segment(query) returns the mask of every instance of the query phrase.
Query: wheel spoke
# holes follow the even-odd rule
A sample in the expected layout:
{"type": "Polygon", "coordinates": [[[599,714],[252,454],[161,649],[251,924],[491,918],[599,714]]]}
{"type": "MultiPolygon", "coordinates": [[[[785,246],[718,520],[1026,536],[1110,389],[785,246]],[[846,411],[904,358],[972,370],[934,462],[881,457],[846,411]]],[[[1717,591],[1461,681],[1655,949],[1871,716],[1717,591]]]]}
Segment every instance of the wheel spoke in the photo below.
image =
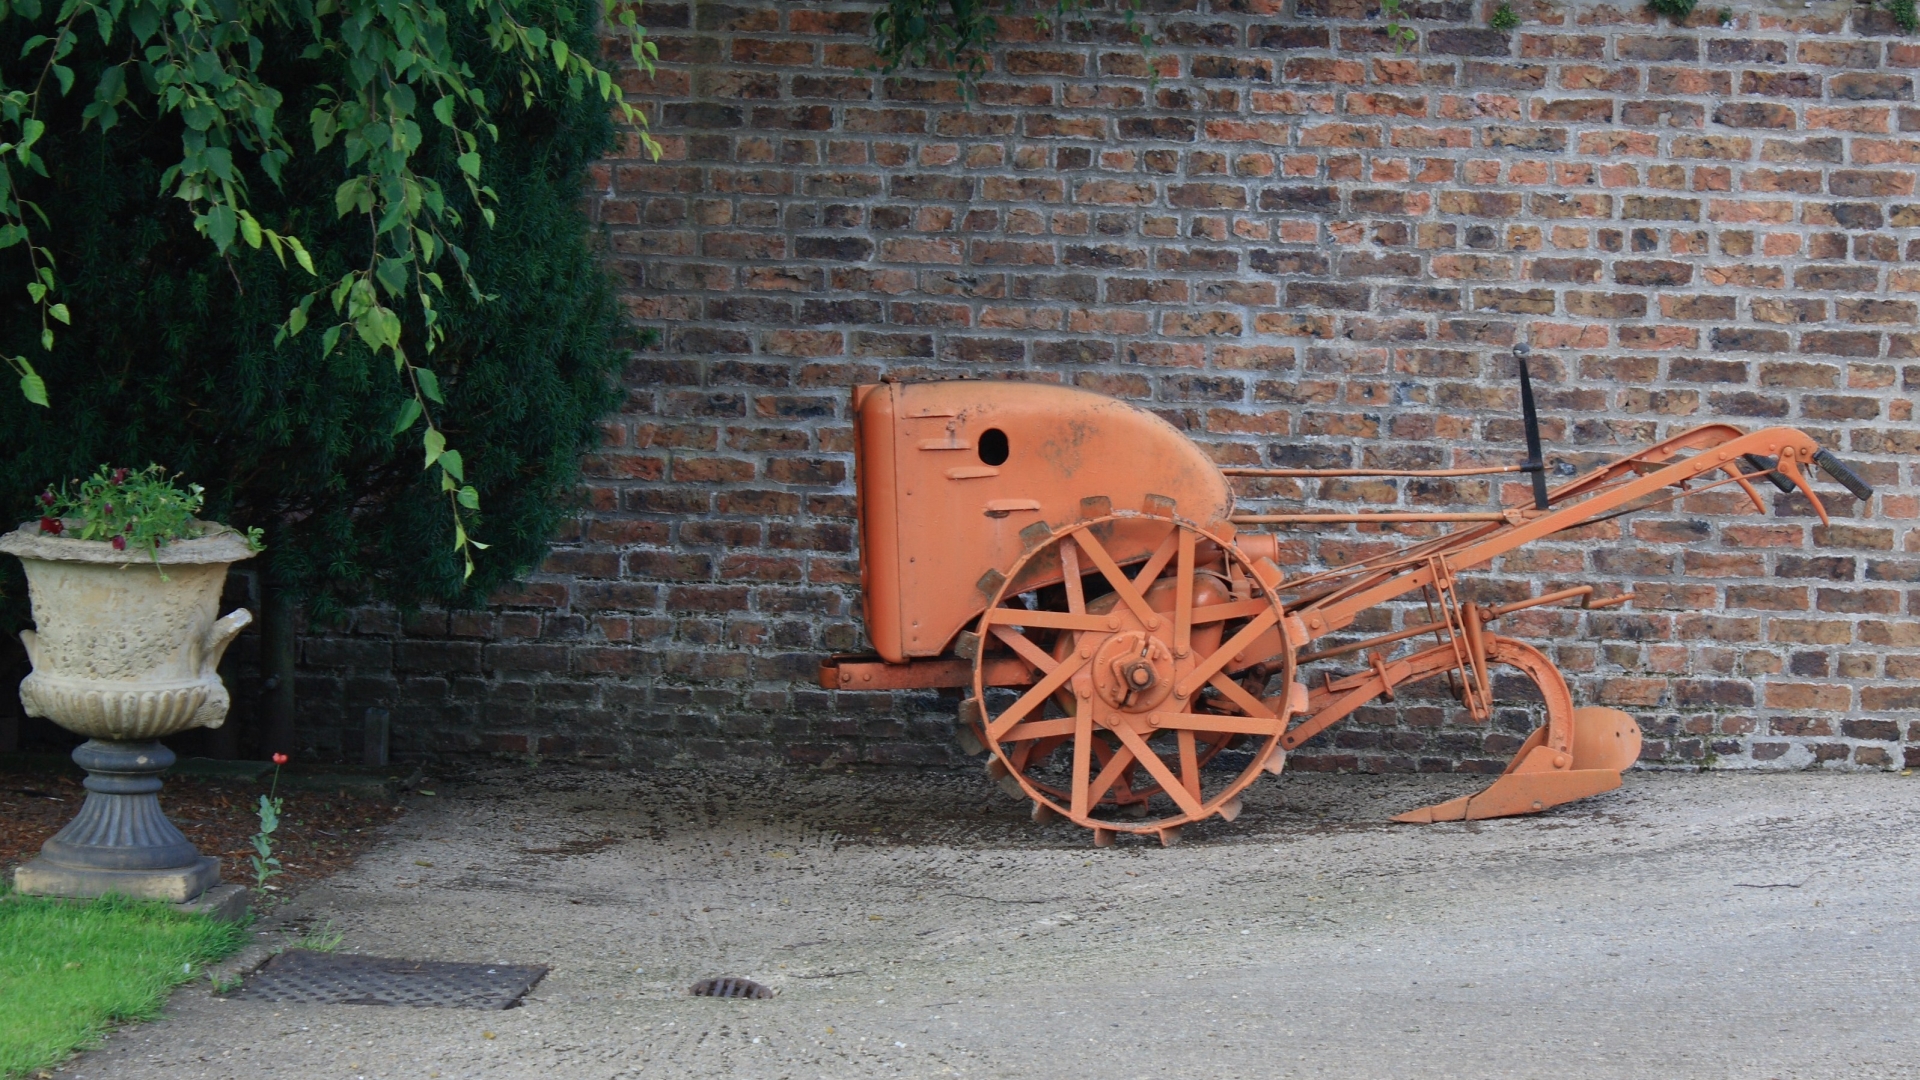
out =
{"type": "Polygon", "coordinates": [[[1124,746],[1115,751],[1097,776],[1093,778],[1088,790],[1087,805],[1090,808],[1098,802],[1133,763],[1133,752],[1124,746]]]}
{"type": "Polygon", "coordinates": [[[1195,544],[1195,535],[1187,529],[1177,529],[1179,544],[1175,575],[1176,597],[1174,617],[1173,651],[1176,657],[1183,659],[1189,654],[1194,613],[1193,604],[1194,580],[1193,568],[1195,544]]]}
{"type": "Polygon", "coordinates": [[[1076,695],[1076,706],[1073,721],[1073,747],[1071,809],[1075,818],[1086,818],[1089,810],[1089,773],[1091,768],[1092,718],[1092,704],[1090,695],[1076,695]]]}
{"type": "Polygon", "coordinates": [[[1004,733],[1000,740],[1004,743],[1019,742],[1073,734],[1077,721],[1073,718],[1060,718],[1025,722],[1018,724],[1004,733]]]}
{"type": "Polygon", "coordinates": [[[1176,554],[1178,537],[1193,535],[1175,525],[1149,558],[1132,579],[1136,589],[1145,590],[1159,577],[1166,565],[1176,554]]]}
{"type": "Polygon", "coordinates": [[[1186,790],[1197,802],[1200,798],[1200,779],[1195,750],[1195,736],[1193,731],[1182,729],[1177,732],[1177,738],[1180,772],[1186,790]]]}
{"type": "Polygon", "coordinates": [[[1280,734],[1281,722],[1278,718],[1247,717],[1221,714],[1153,713],[1150,721],[1159,729],[1266,736],[1280,734]]]}
{"type": "Polygon", "coordinates": [[[1152,626],[1157,618],[1131,580],[1115,562],[1105,548],[1089,529],[1082,527],[1073,532],[1073,538],[1104,576],[1113,590],[1143,624],[1152,626]]]}
{"type": "Polygon", "coordinates": [[[1187,814],[1196,819],[1203,815],[1203,810],[1200,801],[1192,795],[1140,735],[1124,725],[1111,728],[1137,761],[1146,768],[1163,789],[1187,814]]]}
{"type": "Polygon", "coordinates": [[[1084,590],[1079,562],[1077,545],[1071,542],[1063,542],[1058,545],[1060,553],[1068,610],[1071,614],[1081,615],[1085,614],[1084,590]]]}
{"type": "Polygon", "coordinates": [[[1248,716],[1267,719],[1276,719],[1275,714],[1259,699],[1245,690],[1241,685],[1223,674],[1216,674],[1209,682],[1248,716]]]}
{"type": "Polygon", "coordinates": [[[1176,685],[1176,693],[1190,697],[1195,690],[1209,680],[1244,649],[1278,621],[1278,612],[1269,604],[1235,635],[1202,661],[1176,685]]]}
{"type": "Polygon", "coordinates": [[[1043,703],[1089,661],[1076,653],[1066,662],[1060,663],[988,725],[989,740],[994,743],[1002,741],[1005,733],[1043,703]]]}
{"type": "Polygon", "coordinates": [[[1111,629],[1108,623],[1109,616],[1031,610],[1019,608],[994,607],[986,610],[984,617],[989,624],[1082,631],[1105,632],[1111,629]]]}
{"type": "Polygon", "coordinates": [[[1015,628],[995,625],[992,629],[994,636],[1006,644],[1023,659],[1030,663],[1043,674],[1051,672],[1057,665],[1057,661],[1015,628]]]}

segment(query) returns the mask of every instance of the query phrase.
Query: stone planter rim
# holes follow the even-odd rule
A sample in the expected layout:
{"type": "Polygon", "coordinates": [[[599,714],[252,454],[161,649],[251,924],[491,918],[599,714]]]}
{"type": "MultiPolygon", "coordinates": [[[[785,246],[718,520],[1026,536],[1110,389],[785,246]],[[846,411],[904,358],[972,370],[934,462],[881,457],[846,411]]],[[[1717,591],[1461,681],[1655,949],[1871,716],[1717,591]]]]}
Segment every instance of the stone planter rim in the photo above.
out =
{"type": "Polygon", "coordinates": [[[170,542],[151,554],[131,549],[117,550],[108,542],[41,533],[38,522],[29,522],[0,537],[0,550],[23,559],[115,565],[204,565],[236,562],[250,558],[257,554],[238,530],[221,524],[200,522],[203,532],[201,536],[170,542]]]}

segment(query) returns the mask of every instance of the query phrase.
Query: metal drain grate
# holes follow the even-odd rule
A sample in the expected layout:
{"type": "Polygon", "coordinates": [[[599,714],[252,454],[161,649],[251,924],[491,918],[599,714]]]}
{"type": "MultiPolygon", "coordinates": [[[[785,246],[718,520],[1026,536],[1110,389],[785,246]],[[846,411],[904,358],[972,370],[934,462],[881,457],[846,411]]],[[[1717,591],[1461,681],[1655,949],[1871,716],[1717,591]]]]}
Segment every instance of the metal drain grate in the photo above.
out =
{"type": "Polygon", "coordinates": [[[417,961],[292,949],[275,957],[250,979],[237,997],[284,1003],[463,1008],[498,1010],[513,1007],[550,970],[544,965],[498,965],[417,961]]]}
{"type": "Polygon", "coordinates": [[[727,998],[767,999],[775,996],[772,990],[754,981],[737,977],[723,977],[699,981],[690,988],[691,995],[727,998]]]}

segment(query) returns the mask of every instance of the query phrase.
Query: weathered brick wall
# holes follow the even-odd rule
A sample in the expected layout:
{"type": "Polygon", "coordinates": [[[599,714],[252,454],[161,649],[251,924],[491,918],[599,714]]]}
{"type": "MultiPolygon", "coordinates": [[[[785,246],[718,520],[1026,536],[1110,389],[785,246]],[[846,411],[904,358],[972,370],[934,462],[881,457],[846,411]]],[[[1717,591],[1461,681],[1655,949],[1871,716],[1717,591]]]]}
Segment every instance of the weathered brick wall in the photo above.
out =
{"type": "MultiPolygon", "coordinates": [[[[819,654],[859,647],[847,388],[882,376],[1047,379],[1118,395],[1160,411],[1226,463],[1445,465],[1514,456],[1519,434],[1508,347],[1532,343],[1553,460],[1570,468],[1709,420],[1797,424],[1856,461],[1885,494],[1866,512],[1836,490],[1834,527],[1819,528],[1792,499],[1760,517],[1721,494],[1511,555],[1482,577],[1481,595],[1508,597],[1588,578],[1640,596],[1630,611],[1542,611],[1509,626],[1551,648],[1582,700],[1630,707],[1647,727],[1649,758],[1676,763],[1898,765],[1920,750],[1920,656],[1911,391],[1920,380],[1919,118],[1913,81],[1920,48],[1864,6],[1734,7],[1732,25],[1675,28],[1630,9],[1521,4],[1521,30],[1485,30],[1486,4],[1416,3],[1418,45],[1399,55],[1360,0],[1174,0],[1155,20],[1163,45],[1145,59],[1109,17],[1047,33],[1018,20],[970,106],[945,78],[873,76],[860,5],[747,1],[648,5],[660,70],[629,81],[667,152],[657,164],[631,152],[598,170],[592,199],[636,317],[665,336],[629,369],[630,399],[587,464],[589,509],[533,579],[487,612],[423,617],[403,627],[379,611],[305,642],[301,690],[317,748],[351,753],[361,707],[394,705],[397,752],[490,751],[645,761],[697,753],[899,762],[950,761],[951,701],[822,692],[810,683],[819,654]]],[[[1365,715],[1316,755],[1321,767],[1482,768],[1512,745],[1428,703],[1365,715]]],[[[1490,507],[1500,495],[1481,480],[1246,488],[1257,507],[1490,507]]],[[[1300,559],[1346,558],[1394,538],[1337,530],[1297,538],[1300,559]]]]}

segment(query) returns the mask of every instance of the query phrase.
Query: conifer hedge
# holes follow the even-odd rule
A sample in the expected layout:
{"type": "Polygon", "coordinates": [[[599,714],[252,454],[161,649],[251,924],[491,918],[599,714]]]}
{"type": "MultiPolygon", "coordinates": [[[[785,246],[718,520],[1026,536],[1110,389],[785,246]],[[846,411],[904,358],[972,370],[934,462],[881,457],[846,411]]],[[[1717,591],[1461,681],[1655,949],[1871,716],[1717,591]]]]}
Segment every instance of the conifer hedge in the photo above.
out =
{"type": "MultiPolygon", "coordinates": [[[[494,103],[500,138],[487,148],[486,179],[498,196],[492,228],[466,199],[453,138],[429,125],[421,173],[435,177],[462,214],[457,234],[485,300],[453,287],[437,302],[446,337],[433,356],[446,400],[434,419],[465,455],[465,482],[478,489],[480,512],[465,519],[469,531],[490,545],[467,580],[438,475],[423,470],[418,433],[396,435],[397,407],[412,399],[392,361],[349,334],[328,354],[317,332],[276,340],[276,331],[316,277],[266,251],[235,244],[222,256],[196,231],[187,205],[163,191],[163,172],[180,159],[181,118],[123,113],[111,131],[80,127],[85,95],[53,100],[49,128],[70,134],[40,144],[48,175],[25,177],[20,194],[45,211],[67,305],[78,315],[41,364],[51,408],[0,392],[0,505],[15,523],[33,517],[32,497],[49,482],[79,476],[103,462],[139,466],[155,461],[206,487],[208,518],[265,529],[269,549],[258,562],[273,586],[300,597],[321,618],[362,600],[469,605],[536,563],[566,514],[581,454],[596,441],[596,420],[620,401],[614,377],[632,341],[580,207],[587,167],[608,150],[615,134],[606,103],[548,82],[522,107],[522,65],[488,45],[479,19],[456,4],[448,9],[458,51],[494,103]]],[[[251,209],[269,227],[305,238],[321,280],[333,280],[371,257],[366,219],[338,215],[334,197],[349,167],[340,144],[291,157],[278,188],[257,181],[250,194],[251,209]]],[[[302,58],[299,38],[266,39],[287,117],[306,117],[324,92],[325,68],[302,58]]],[[[0,355],[36,350],[41,317],[27,295],[0,291],[0,355]]],[[[520,6],[565,29],[569,46],[596,54],[592,0],[537,0],[520,6]]],[[[9,86],[31,81],[19,38],[32,28],[0,22],[0,74],[9,86]]],[[[84,38],[66,60],[89,86],[110,58],[84,38]]],[[[17,566],[4,567],[5,621],[19,624],[25,601],[17,566]]],[[[28,279],[22,246],[0,252],[0,282],[28,279]]]]}

